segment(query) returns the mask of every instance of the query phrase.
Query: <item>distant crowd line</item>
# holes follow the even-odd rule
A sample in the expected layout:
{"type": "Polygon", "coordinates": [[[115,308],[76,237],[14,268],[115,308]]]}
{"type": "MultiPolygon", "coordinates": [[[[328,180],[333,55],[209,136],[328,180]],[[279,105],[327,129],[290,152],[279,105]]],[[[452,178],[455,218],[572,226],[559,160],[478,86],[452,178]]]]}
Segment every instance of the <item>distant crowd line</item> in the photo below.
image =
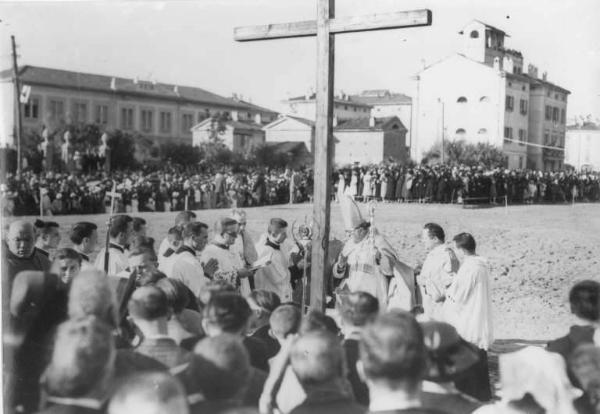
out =
{"type": "MultiPolygon", "coordinates": [[[[98,171],[86,174],[42,173],[25,172],[19,176],[8,174],[0,185],[0,207],[4,215],[14,216],[27,215],[99,214],[107,212],[110,207],[112,185],[116,184],[115,212],[173,211],[245,207],[306,202],[312,200],[313,184],[312,170],[306,169],[264,169],[254,168],[238,171],[231,168],[185,169],[168,165],[159,170],[144,170],[113,172],[110,176],[98,171]]],[[[407,167],[394,164],[342,168],[333,173],[331,179],[336,199],[346,192],[359,201],[438,203],[541,203],[596,202],[600,200],[600,173],[594,172],[516,170],[444,165],[407,167]]]]}

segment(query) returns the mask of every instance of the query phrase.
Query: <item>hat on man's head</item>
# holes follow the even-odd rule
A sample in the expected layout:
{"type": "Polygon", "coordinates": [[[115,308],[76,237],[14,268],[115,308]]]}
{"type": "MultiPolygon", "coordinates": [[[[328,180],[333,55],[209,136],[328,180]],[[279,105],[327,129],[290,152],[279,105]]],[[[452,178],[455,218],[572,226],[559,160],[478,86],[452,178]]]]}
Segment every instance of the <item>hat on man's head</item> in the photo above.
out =
{"type": "Polygon", "coordinates": [[[477,348],[460,337],[455,328],[451,325],[443,322],[430,321],[421,323],[424,336],[424,341],[427,351],[429,363],[426,373],[426,379],[430,381],[440,383],[453,381],[463,375],[470,368],[478,362],[480,358],[477,348]]]}

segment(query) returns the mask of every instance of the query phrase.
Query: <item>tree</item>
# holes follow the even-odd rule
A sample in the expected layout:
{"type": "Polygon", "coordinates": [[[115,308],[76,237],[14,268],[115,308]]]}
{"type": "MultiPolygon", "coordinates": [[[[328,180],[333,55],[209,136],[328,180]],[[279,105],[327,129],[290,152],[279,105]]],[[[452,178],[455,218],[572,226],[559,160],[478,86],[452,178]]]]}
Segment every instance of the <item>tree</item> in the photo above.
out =
{"type": "Polygon", "coordinates": [[[161,145],[160,150],[162,160],[169,160],[175,164],[188,165],[195,165],[199,163],[203,156],[201,149],[199,147],[195,147],[188,144],[174,143],[166,143],[161,145]]]}
{"type": "Polygon", "coordinates": [[[256,166],[265,166],[271,168],[277,168],[284,167],[291,162],[292,154],[281,154],[276,152],[275,147],[263,144],[252,148],[248,156],[249,161],[256,166]]]}
{"type": "MultiPolygon", "coordinates": [[[[470,166],[475,166],[480,165],[488,168],[503,167],[507,166],[507,158],[500,148],[493,145],[484,143],[479,143],[475,144],[467,143],[463,140],[457,141],[446,141],[444,147],[444,163],[452,165],[464,164],[470,166]]],[[[422,163],[437,163],[441,162],[441,154],[442,152],[441,143],[436,143],[424,155],[422,163]]]]}
{"type": "Polygon", "coordinates": [[[111,169],[115,170],[132,168],[137,165],[135,158],[135,144],[134,137],[130,134],[119,130],[115,130],[109,134],[108,145],[111,150],[111,169]]]}

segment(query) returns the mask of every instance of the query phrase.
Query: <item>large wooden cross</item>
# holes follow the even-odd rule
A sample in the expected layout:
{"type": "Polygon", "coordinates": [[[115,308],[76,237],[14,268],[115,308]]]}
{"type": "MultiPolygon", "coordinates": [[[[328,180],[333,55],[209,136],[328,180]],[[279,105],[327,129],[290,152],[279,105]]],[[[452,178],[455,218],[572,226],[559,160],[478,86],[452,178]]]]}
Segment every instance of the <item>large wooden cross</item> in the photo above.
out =
{"type": "Polygon", "coordinates": [[[262,40],[317,36],[316,114],[314,157],[314,196],[313,219],[315,223],[315,234],[316,238],[313,242],[311,262],[311,283],[310,306],[315,309],[324,309],[325,283],[324,276],[328,261],[331,185],[331,159],[333,143],[332,136],[334,76],[334,34],[424,26],[432,25],[432,14],[430,10],[405,11],[386,14],[335,18],[334,13],[335,0],[317,0],[317,20],[287,23],[240,27],[234,29],[234,39],[240,42],[262,40]]]}

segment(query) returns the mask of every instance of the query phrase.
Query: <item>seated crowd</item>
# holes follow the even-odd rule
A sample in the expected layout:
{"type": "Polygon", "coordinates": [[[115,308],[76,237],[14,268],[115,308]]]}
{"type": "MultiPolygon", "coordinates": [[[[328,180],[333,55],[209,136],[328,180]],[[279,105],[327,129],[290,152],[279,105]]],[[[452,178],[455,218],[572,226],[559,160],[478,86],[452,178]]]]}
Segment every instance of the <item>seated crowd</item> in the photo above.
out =
{"type": "MultiPolygon", "coordinates": [[[[282,413],[305,414],[404,413],[542,413],[600,413],[600,337],[597,330],[600,318],[600,283],[593,281],[580,281],[570,291],[571,311],[578,320],[565,337],[549,342],[547,349],[532,346],[499,357],[501,398],[477,399],[477,383],[467,381],[486,354],[465,339],[449,323],[423,318],[416,307],[412,312],[385,309],[372,294],[360,291],[337,293],[335,308],[325,313],[315,310],[303,312],[301,306],[266,286],[254,286],[250,277],[237,269],[224,271],[228,249],[203,264],[185,258],[170,264],[169,257],[203,251],[208,239],[207,225],[192,220],[191,214],[179,214],[176,223],[183,231],[171,230],[156,254],[153,241],[140,234],[133,237],[134,220],[115,217],[110,233],[110,259],[105,266],[102,249],[94,265],[88,256],[96,249],[97,229],[92,223],[77,223],[70,232],[71,248],[57,249],[50,262],[47,250],[57,248],[60,238],[53,223],[35,226],[25,221],[12,222],[3,245],[3,288],[5,377],[5,412],[111,414],[282,413]],[[127,251],[125,243],[139,238],[127,251]],[[190,275],[202,279],[190,284],[190,275]]],[[[236,243],[231,221],[223,220],[217,240],[227,247],[236,243]]],[[[135,232],[145,232],[144,225],[138,222],[135,232]]],[[[274,237],[275,231],[268,233],[267,246],[274,237]]],[[[245,224],[240,216],[236,225],[245,224]]]]}

